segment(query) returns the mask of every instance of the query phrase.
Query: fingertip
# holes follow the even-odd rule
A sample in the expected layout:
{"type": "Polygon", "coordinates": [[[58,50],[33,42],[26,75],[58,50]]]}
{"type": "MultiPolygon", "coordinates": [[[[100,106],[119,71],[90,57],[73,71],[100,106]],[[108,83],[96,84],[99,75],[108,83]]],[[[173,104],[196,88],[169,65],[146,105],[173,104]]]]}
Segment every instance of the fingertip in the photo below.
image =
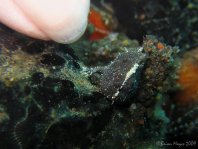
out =
{"type": "Polygon", "coordinates": [[[50,39],[60,43],[71,43],[77,40],[81,37],[85,30],[87,25],[87,21],[89,10],[90,4],[90,0],[61,0],[57,1],[53,0],[54,1],[45,0],[39,1],[41,0],[28,0],[30,1],[24,0],[14,0],[15,2],[32,21],[42,32],[46,34],[46,36],[50,38],[50,39]]]}

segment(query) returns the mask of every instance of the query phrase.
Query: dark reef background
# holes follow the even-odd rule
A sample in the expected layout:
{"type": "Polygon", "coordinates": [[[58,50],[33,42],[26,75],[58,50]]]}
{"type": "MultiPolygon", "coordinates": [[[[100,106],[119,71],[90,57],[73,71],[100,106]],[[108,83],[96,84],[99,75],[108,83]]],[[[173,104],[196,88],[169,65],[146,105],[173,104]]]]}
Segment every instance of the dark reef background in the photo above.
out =
{"type": "Polygon", "coordinates": [[[111,149],[157,149],[176,148],[180,146],[196,148],[198,139],[198,59],[198,0],[92,0],[89,22],[85,35],[77,42],[70,45],[63,45],[50,41],[41,41],[29,38],[15,32],[0,24],[0,149],[6,149],[111,149]]]}

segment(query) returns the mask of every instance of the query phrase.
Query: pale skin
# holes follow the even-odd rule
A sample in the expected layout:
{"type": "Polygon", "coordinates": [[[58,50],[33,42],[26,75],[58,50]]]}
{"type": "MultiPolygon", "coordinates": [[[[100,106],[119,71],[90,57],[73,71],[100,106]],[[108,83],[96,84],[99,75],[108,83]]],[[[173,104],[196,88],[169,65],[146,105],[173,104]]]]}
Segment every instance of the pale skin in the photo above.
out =
{"type": "Polygon", "coordinates": [[[90,4],[90,0],[0,0],[0,22],[17,31],[28,36],[39,39],[46,40],[53,40],[60,43],[71,43],[77,40],[81,37],[85,30],[87,25],[87,21],[89,10],[90,4]]]}

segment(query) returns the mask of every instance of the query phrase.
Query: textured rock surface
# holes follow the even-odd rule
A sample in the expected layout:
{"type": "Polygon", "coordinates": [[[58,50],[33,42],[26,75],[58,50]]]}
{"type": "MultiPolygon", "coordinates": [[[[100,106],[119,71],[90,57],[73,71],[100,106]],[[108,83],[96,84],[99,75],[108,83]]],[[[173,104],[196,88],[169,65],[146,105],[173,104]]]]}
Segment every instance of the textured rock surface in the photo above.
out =
{"type": "MultiPolygon", "coordinates": [[[[150,82],[146,78],[152,76],[157,83],[159,79],[163,85],[165,78],[157,73],[148,74],[144,74],[145,70],[151,68],[150,61],[158,61],[152,64],[152,69],[157,70],[159,63],[163,71],[175,72],[175,68],[170,64],[176,64],[173,57],[178,52],[164,44],[164,53],[157,49],[155,45],[158,41],[153,37],[146,37],[144,47],[134,47],[133,43],[125,37],[116,36],[112,42],[120,41],[125,38],[125,41],[129,41],[120,50],[116,50],[117,55],[114,60],[105,66],[95,67],[88,67],[81,61],[77,58],[70,47],[66,45],[65,46],[50,42],[41,42],[25,38],[10,31],[2,27],[0,36],[1,41],[0,46],[1,50],[0,85],[0,93],[1,117],[0,121],[1,129],[1,146],[4,148],[20,148],[24,149],[33,148],[85,148],[90,147],[94,148],[101,147],[108,147],[113,148],[114,144],[114,138],[119,137],[118,146],[128,147],[131,146],[138,147],[141,143],[141,133],[145,134],[146,143],[154,142],[152,140],[165,134],[160,132],[156,135],[153,134],[155,130],[165,129],[165,122],[158,124],[159,118],[152,115],[155,110],[153,106],[147,107],[138,99],[148,99],[148,102],[155,103],[154,97],[161,90],[157,89],[158,84],[153,84],[152,88],[147,91],[152,90],[153,94],[144,94],[145,90],[144,85],[150,82]],[[131,139],[139,142],[135,146],[131,144],[131,139]],[[122,127],[118,133],[114,131],[122,127]],[[128,128],[131,132],[129,136],[128,128]],[[154,135],[151,140],[150,135],[154,135]],[[157,60],[158,56],[162,58],[157,60]],[[164,59],[167,61],[165,64],[164,59]]],[[[108,37],[98,44],[98,48],[104,46],[111,47],[111,41],[108,46],[105,41],[110,39],[108,37]]],[[[166,76],[173,82],[174,77],[166,76]]]]}
{"type": "MultiPolygon", "coordinates": [[[[126,35],[118,33],[109,33],[106,38],[96,41],[89,41],[86,35],[80,42],[70,45],[62,45],[51,42],[42,42],[22,36],[0,25],[0,141],[0,148],[37,149],[93,148],[128,149],[166,148],[160,144],[163,141],[171,142],[184,138],[186,142],[189,138],[196,143],[197,137],[197,102],[195,102],[182,106],[180,102],[175,102],[175,93],[182,88],[177,84],[178,72],[180,72],[180,65],[184,65],[180,60],[185,61],[185,57],[179,57],[178,53],[180,49],[168,45],[153,36],[145,36],[141,45],[135,40],[129,39],[126,35]]],[[[184,33],[182,31],[180,35],[165,34],[164,38],[171,43],[179,43],[184,50],[194,45],[194,37],[192,42],[187,43],[186,35],[194,29],[190,28],[182,38],[177,38],[184,33]]],[[[149,9],[148,16],[140,22],[150,20],[153,13],[155,14],[159,11],[153,12],[149,9]]],[[[135,39],[143,35],[133,28],[129,22],[127,32],[131,29],[138,32],[135,39]]],[[[149,24],[165,27],[163,23],[159,22],[150,22],[149,24]]],[[[157,1],[156,6],[152,8],[165,10],[157,1]]],[[[109,4],[97,2],[98,4],[110,9],[109,4]]],[[[143,8],[150,8],[150,1],[143,4],[143,8]]],[[[151,28],[164,33],[163,28],[151,28]]],[[[194,4],[191,10],[183,16],[195,11],[194,4]]],[[[170,12],[169,17],[175,11],[171,9],[171,11],[166,12],[165,16],[170,12]]],[[[122,4],[128,3],[135,2],[132,0],[127,0],[122,4]]],[[[143,23],[143,29],[150,32],[143,23]]],[[[191,19],[184,19],[184,24],[191,19]]],[[[195,56],[192,53],[191,57],[194,61],[195,56]]],[[[118,13],[116,7],[113,13],[118,13]]],[[[192,27],[196,21],[189,24],[192,27]]],[[[142,0],[136,4],[145,2],[142,0]]],[[[176,1],[174,6],[178,8],[176,1]]],[[[180,30],[181,26],[176,25],[180,30]]],[[[123,18],[128,22],[127,18],[123,18]]],[[[122,26],[118,27],[122,30],[122,26]]]]}

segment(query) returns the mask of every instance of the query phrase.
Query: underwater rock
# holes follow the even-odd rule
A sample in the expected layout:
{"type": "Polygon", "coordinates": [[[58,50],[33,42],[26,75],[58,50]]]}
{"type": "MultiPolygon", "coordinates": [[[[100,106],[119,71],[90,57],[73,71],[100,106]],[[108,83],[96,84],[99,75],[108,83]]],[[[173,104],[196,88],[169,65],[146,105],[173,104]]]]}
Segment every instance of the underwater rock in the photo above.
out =
{"type": "Polygon", "coordinates": [[[145,63],[145,65],[139,87],[139,90],[137,91],[136,100],[138,102],[140,102],[146,106],[153,106],[154,103],[156,98],[157,98],[158,94],[166,94],[172,90],[176,89],[177,87],[177,82],[176,84],[177,76],[177,70],[180,66],[180,62],[178,56],[179,51],[178,47],[172,47],[162,42],[155,37],[153,36],[147,36],[144,39],[143,45],[143,49],[148,53],[147,59],[145,63]],[[158,45],[160,44],[161,46],[158,45]]]}
{"type": "Polygon", "coordinates": [[[0,70],[0,109],[3,114],[0,132],[0,145],[4,148],[36,149],[73,148],[114,148],[115,144],[122,148],[141,147],[142,141],[146,139],[144,146],[153,144],[156,140],[165,136],[167,120],[162,107],[163,100],[158,104],[159,100],[157,100],[158,95],[166,96],[175,80],[178,65],[177,60],[178,49],[164,44],[153,36],[146,36],[142,47],[122,34],[112,34],[98,42],[91,42],[86,39],[75,45],[62,45],[51,42],[42,42],[17,35],[4,28],[0,30],[1,65],[0,70]],[[94,47],[98,52],[100,48],[109,51],[103,55],[97,53],[95,56],[97,62],[91,67],[85,64],[90,64],[93,59],[90,61],[81,53],[74,54],[79,50],[77,45],[81,45],[90,56],[94,47]],[[102,63],[103,58],[113,52],[112,59],[102,63]],[[162,114],[162,117],[156,114],[159,110],[162,114]],[[137,142],[136,146],[132,143],[137,142]]]}
{"type": "MultiPolygon", "coordinates": [[[[164,148],[157,143],[161,141],[172,142],[183,138],[187,140],[192,136],[193,141],[197,141],[197,103],[191,100],[184,105],[174,99],[186,91],[185,85],[177,78],[182,78],[183,62],[188,59],[188,55],[180,58],[178,54],[180,50],[176,47],[169,46],[165,41],[172,44],[182,45],[182,50],[194,46],[197,38],[195,31],[197,22],[196,15],[196,4],[192,1],[162,1],[137,1],[131,0],[112,2],[112,0],[104,1],[93,0],[94,4],[93,8],[100,13],[99,20],[92,20],[93,27],[89,25],[86,33],[80,41],[71,45],[62,45],[52,42],[40,41],[25,37],[10,30],[4,26],[0,25],[0,144],[0,148],[39,149],[91,148],[95,149],[102,148],[129,148],[133,149],[164,148]],[[138,43],[147,32],[164,37],[164,41],[151,35],[143,37],[143,45],[138,43]],[[120,22],[115,28],[111,24],[115,17],[114,12],[120,22]],[[130,40],[122,31],[123,27],[129,37],[137,40],[130,40]],[[178,82],[184,87],[179,89],[178,82]],[[100,29],[107,31],[103,34],[100,29]],[[97,22],[103,23],[101,27],[97,22]],[[110,24],[110,30],[106,27],[110,24]],[[97,5],[103,8],[95,7],[97,5]],[[119,33],[109,32],[114,31],[119,33]]],[[[196,55],[193,51],[189,51],[192,56],[192,62],[196,67],[196,55]]],[[[196,79],[195,75],[184,73],[188,82],[189,75],[196,79]]],[[[186,65],[188,69],[193,68],[186,65]]]]}
{"type": "MultiPolygon", "coordinates": [[[[112,0],[104,1],[93,0],[95,4],[109,11],[104,11],[99,8],[94,7],[97,11],[101,13],[99,22],[105,25],[116,18],[108,19],[116,14],[120,22],[117,28],[110,28],[118,33],[109,32],[96,41],[90,41],[90,37],[97,32],[97,36],[101,33],[98,29],[97,22],[93,22],[93,26],[89,26],[86,34],[80,41],[71,45],[62,45],[51,42],[43,42],[25,37],[10,30],[4,26],[0,26],[0,138],[0,144],[1,148],[39,149],[70,148],[91,148],[95,149],[100,148],[130,148],[134,149],[161,148],[160,141],[171,142],[182,139],[196,141],[197,139],[197,105],[196,100],[190,100],[182,105],[177,95],[183,95],[187,89],[185,85],[191,84],[192,88],[197,87],[190,82],[191,78],[195,78],[194,84],[196,81],[196,77],[190,73],[182,73],[184,61],[191,57],[192,62],[196,68],[196,52],[190,51],[191,56],[178,57],[179,49],[168,45],[166,42],[173,44],[182,45],[181,49],[186,49],[196,44],[196,35],[195,31],[197,26],[196,11],[197,7],[194,1],[153,1],[136,1],[132,0],[120,1],[109,3],[112,0]],[[141,41],[142,35],[147,33],[153,33],[159,36],[163,36],[165,40],[163,41],[153,36],[145,36],[143,39],[143,44],[140,45],[137,40],[141,41]],[[187,80],[188,84],[181,82],[181,76],[188,76],[183,81],[187,80]],[[123,27],[129,37],[136,40],[132,40],[122,33],[123,27]],[[178,82],[184,87],[179,89],[178,82]],[[95,24],[96,30],[91,30],[95,24]],[[119,9],[124,7],[128,9],[119,9]]],[[[185,65],[188,69],[194,68],[185,65]]]]}
{"type": "Polygon", "coordinates": [[[122,28],[131,39],[136,39],[142,42],[142,37],[149,34],[157,36],[159,38],[165,39],[167,44],[174,45],[178,45],[182,51],[183,50],[190,49],[197,46],[198,40],[198,33],[197,35],[198,27],[198,20],[197,16],[198,10],[198,5],[197,0],[189,0],[191,1],[183,0],[166,0],[168,1],[160,0],[154,0],[150,1],[144,0],[118,0],[115,4],[114,0],[106,0],[106,2],[110,2],[114,9],[115,14],[117,17],[120,24],[120,28],[122,28]]]}
{"type": "Polygon", "coordinates": [[[3,124],[9,120],[9,116],[5,111],[4,106],[3,108],[0,104],[0,125],[3,124]]]}
{"type": "Polygon", "coordinates": [[[179,105],[176,103],[172,102],[172,106],[175,105],[174,108],[168,110],[170,110],[171,111],[166,111],[171,121],[168,123],[166,137],[167,137],[169,141],[173,141],[178,140],[185,141],[189,139],[193,142],[195,143],[197,141],[198,137],[197,135],[198,131],[198,108],[197,103],[187,105],[183,106],[179,105]]]}
{"type": "Polygon", "coordinates": [[[139,48],[140,46],[137,40],[130,40],[126,35],[118,33],[110,33],[107,37],[98,41],[94,41],[88,42],[85,40],[84,42],[83,40],[80,42],[72,44],[71,47],[73,47],[74,50],[76,54],[79,58],[79,60],[83,62],[86,66],[92,67],[105,66],[109,64],[112,61],[121,53],[129,51],[134,49],[135,48],[139,48]]]}

